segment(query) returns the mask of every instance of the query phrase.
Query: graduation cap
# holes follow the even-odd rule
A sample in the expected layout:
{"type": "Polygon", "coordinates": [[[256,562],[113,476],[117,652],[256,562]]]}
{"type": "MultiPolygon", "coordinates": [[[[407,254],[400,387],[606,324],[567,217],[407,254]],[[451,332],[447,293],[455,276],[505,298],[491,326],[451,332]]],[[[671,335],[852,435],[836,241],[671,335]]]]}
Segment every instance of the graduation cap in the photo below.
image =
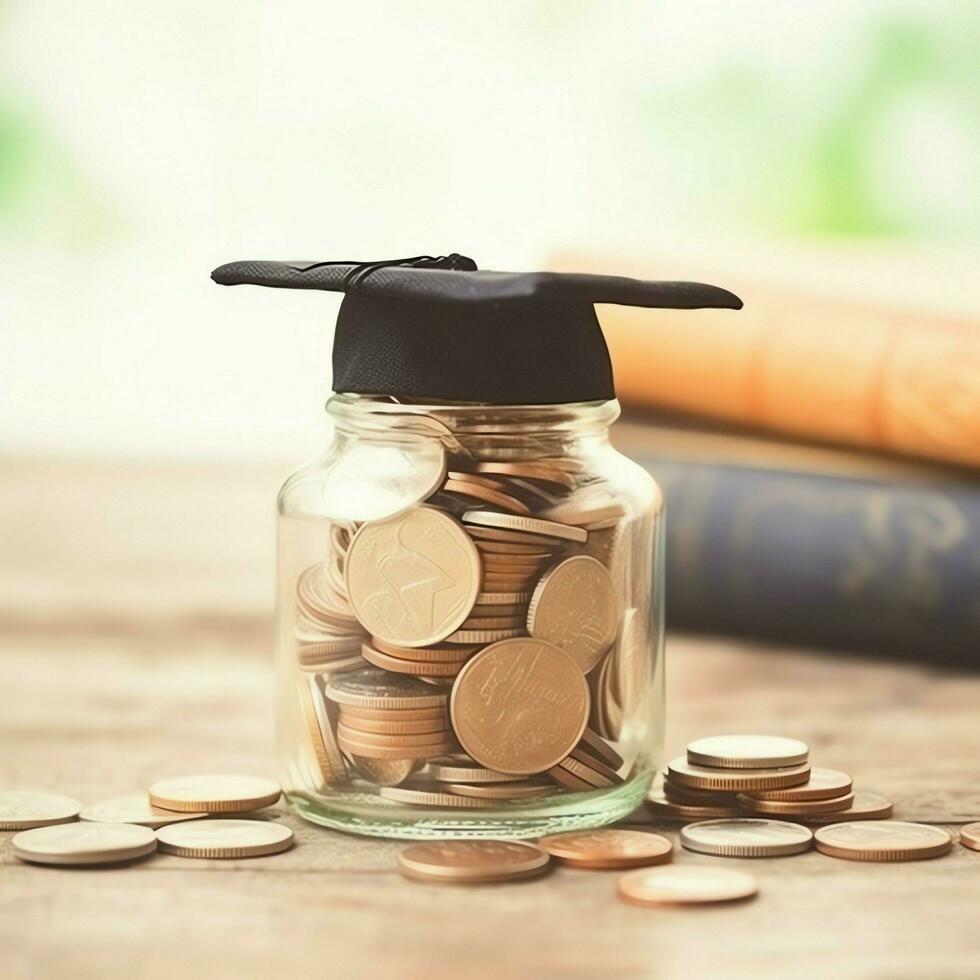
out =
{"type": "Polygon", "coordinates": [[[593,304],[603,303],[667,309],[742,308],[741,299],[720,287],[694,282],[647,281],[613,276],[543,272],[520,273],[479,270],[473,260],[455,253],[447,256],[424,256],[375,262],[333,261],[319,262],[238,261],[215,268],[211,278],[220,285],[252,284],[280,288],[325,290],[345,293],[338,315],[333,350],[333,386],[339,392],[394,395],[407,398],[509,404],[550,404],[615,398],[610,359],[593,304]]]}

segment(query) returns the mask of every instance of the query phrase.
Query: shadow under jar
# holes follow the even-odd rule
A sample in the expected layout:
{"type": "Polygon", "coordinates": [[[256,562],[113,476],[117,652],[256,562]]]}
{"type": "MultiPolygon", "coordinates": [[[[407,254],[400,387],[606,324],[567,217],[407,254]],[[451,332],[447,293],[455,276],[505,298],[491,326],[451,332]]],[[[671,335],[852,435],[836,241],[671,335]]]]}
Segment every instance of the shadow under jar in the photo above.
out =
{"type": "Polygon", "coordinates": [[[613,449],[608,428],[620,412],[616,401],[542,406],[412,405],[354,395],[335,395],[328,404],[336,436],[326,456],[290,477],[279,496],[279,757],[286,794],[300,815],[330,827],[382,836],[429,837],[455,835],[532,837],[561,830],[597,826],[625,816],[643,801],[660,757],[663,734],[661,493],[649,474],[613,449]]]}
{"type": "Polygon", "coordinates": [[[628,814],[643,801],[660,760],[663,732],[663,502],[653,478],[611,447],[608,430],[618,415],[609,356],[593,306],[597,302],[668,308],[739,308],[739,298],[715,286],[575,274],[486,272],[456,254],[376,263],[243,261],[214,270],[215,282],[343,292],[333,346],[332,444],[323,458],[289,477],[279,496],[278,607],[278,751],[286,796],[299,815],[330,828],[382,836],[429,838],[449,836],[531,837],[606,824],[628,814]]]}

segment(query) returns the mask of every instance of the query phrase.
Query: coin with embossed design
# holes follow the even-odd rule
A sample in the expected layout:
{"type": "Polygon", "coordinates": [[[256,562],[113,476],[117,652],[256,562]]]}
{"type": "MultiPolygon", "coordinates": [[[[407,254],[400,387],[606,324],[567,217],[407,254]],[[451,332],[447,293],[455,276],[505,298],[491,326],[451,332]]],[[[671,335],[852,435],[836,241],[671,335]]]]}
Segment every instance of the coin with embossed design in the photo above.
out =
{"type": "Polygon", "coordinates": [[[618,621],[616,593],[609,572],[596,559],[586,556],[576,556],[561,562],[544,575],[535,588],[528,610],[528,631],[534,637],[552,643],[571,655],[584,673],[592,669],[615,639],[618,621]]]}
{"type": "Polygon", "coordinates": [[[423,646],[438,642],[455,631],[466,619],[477,598],[481,579],[480,557],[470,537],[454,518],[432,507],[417,507],[389,520],[363,524],[352,540],[345,564],[345,579],[351,604],[360,623],[372,634],[391,643],[407,646],[423,646]]]}
{"type": "Polygon", "coordinates": [[[582,671],[572,657],[554,645],[534,638],[516,638],[493,643],[469,660],[456,679],[451,696],[450,709],[454,730],[462,745],[472,758],[486,767],[509,774],[530,774],[546,771],[566,758],[582,736],[589,714],[589,690],[582,671]]]}

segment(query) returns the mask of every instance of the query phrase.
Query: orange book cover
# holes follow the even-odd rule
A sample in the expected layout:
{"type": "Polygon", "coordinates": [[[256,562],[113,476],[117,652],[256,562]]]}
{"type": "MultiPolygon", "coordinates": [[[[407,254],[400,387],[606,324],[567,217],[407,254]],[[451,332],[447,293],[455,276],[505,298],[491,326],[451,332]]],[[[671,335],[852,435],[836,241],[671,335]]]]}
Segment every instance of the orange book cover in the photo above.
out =
{"type": "MultiPolygon", "coordinates": [[[[624,405],[661,408],[809,438],[931,458],[974,467],[980,465],[980,318],[904,313],[882,305],[823,297],[802,291],[755,286],[743,277],[702,276],[695,273],[682,277],[714,282],[738,293],[746,304],[740,312],[712,310],[688,311],[649,310],[611,306],[597,307],[613,361],[617,394],[624,405]]],[[[622,269],[622,263],[563,259],[557,265],[582,271],[622,269]]],[[[635,263],[624,274],[641,274],[635,263]]]]}

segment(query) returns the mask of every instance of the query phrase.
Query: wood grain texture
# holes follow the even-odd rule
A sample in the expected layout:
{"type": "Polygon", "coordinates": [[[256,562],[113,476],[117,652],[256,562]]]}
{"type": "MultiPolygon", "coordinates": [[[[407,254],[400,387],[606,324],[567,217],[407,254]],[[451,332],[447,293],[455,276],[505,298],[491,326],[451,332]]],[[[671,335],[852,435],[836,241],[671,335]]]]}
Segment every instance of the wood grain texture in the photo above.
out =
{"type": "MultiPolygon", "coordinates": [[[[761,896],[749,905],[697,910],[643,910],[616,901],[616,873],[558,869],[542,880],[470,889],[423,885],[401,879],[394,866],[400,844],[331,833],[286,815],[299,843],[285,855],[237,861],[197,861],[163,855],[117,870],[67,870],[26,866],[10,854],[10,833],[0,833],[0,945],[3,977],[275,977],[296,975],[344,977],[871,977],[974,976],[980,952],[980,854],[957,846],[946,859],[881,867],[835,860],[815,853],[770,860],[726,860],[679,852],[676,861],[746,868],[760,878],[761,896]]],[[[67,585],[54,592],[47,618],[41,588],[31,603],[0,617],[0,787],[33,786],[68,792],[87,802],[147,786],[154,778],[197,769],[236,769],[273,774],[270,626],[264,607],[253,612],[252,582],[273,577],[266,558],[239,575],[248,588],[218,587],[217,614],[207,616],[207,574],[243,558],[242,540],[260,540],[239,522],[267,519],[248,508],[216,525],[177,472],[145,499],[144,556],[128,555],[108,521],[71,523],[78,586],[59,564],[50,574],[67,585]],[[190,542],[156,534],[153,517],[164,493],[178,496],[190,542]],[[154,594],[145,599],[133,585],[115,607],[116,554],[140,567],[154,594]],[[160,604],[159,586],[179,574],[184,584],[173,586],[173,605],[160,604]],[[72,586],[97,598],[90,604],[63,601],[72,586]]],[[[808,740],[815,763],[850,771],[858,787],[882,791],[897,800],[896,817],[944,822],[980,819],[980,677],[689,638],[672,638],[668,645],[668,754],[677,754],[694,735],[758,729],[808,740]]],[[[35,501],[50,500],[39,472],[22,463],[15,472],[35,501]]],[[[89,468],[72,485],[114,486],[89,468]]],[[[264,486],[268,471],[238,471],[237,479],[264,486]]],[[[16,561],[0,557],[2,581],[16,580],[16,561]]],[[[32,573],[43,586],[44,563],[36,559],[32,573]]],[[[100,513],[94,500],[76,510],[100,513]]],[[[40,502],[29,519],[44,520],[40,502]]],[[[203,499],[220,497],[204,484],[203,499]]],[[[657,829],[676,839],[675,826],[657,829]]]]}

